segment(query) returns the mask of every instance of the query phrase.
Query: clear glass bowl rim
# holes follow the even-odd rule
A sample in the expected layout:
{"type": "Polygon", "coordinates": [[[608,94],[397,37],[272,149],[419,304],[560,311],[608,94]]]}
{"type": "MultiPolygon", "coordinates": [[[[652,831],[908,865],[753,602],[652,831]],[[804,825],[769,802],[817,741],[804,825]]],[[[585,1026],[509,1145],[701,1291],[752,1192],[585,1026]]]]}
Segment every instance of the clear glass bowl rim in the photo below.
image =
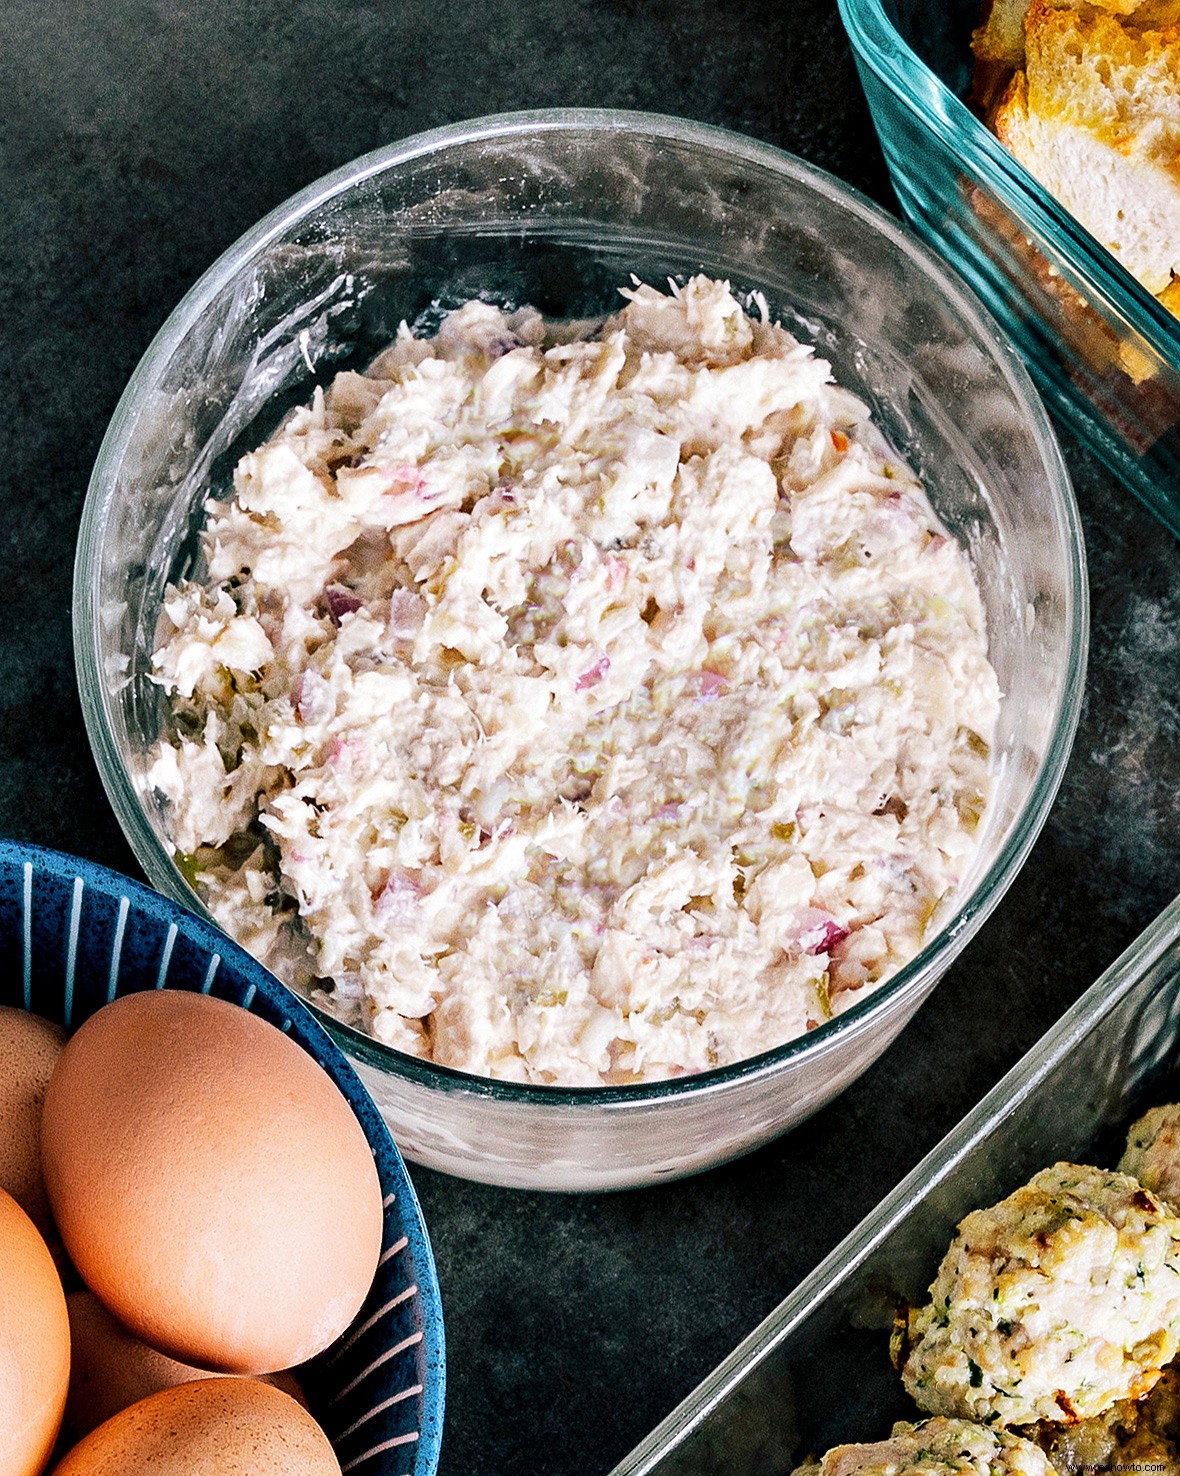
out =
{"type": "Polygon", "coordinates": [[[776,147],[716,126],[664,115],[613,109],[540,109],[479,117],[414,135],[377,149],[328,174],[280,204],[225,251],[190,288],[153,338],[122,394],[100,447],[84,503],[74,567],[74,650],[83,715],[104,789],[134,853],[154,886],[191,910],[210,916],[160,843],[145,817],[117,749],[101,669],[98,563],[119,467],[149,387],[208,304],[250,258],[320,204],[384,170],[445,147],[541,132],[621,132],[712,149],[766,169],[842,204],[919,265],[970,330],[992,345],[1009,387],[1027,412],[1055,499],[1056,520],[1063,525],[1071,560],[1066,620],[1069,633],[1068,661],[1048,749],[1030,799],[979,885],[914,958],[864,1000],[811,1032],[764,1053],[701,1073],[638,1085],[563,1087],[483,1078],[402,1053],[337,1020],[303,999],[348,1054],[369,1066],[430,1088],[552,1109],[590,1105],[622,1109],[679,1097],[719,1093],[739,1082],[773,1076],[795,1060],[819,1058],[873,1024],[873,1017],[921,988],[924,971],[967,929],[974,931],[1002,899],[1043,826],[1063,777],[1080,713],[1088,644],[1089,613],[1083,537],[1070,479],[1047,413],[1022,363],[994,319],[949,266],[868,197],[828,173],[776,147]]]}
{"type": "Polygon", "coordinates": [[[1180,322],[1006,150],[964,103],[905,42],[887,17],[881,0],[836,0],[847,33],[857,55],[906,108],[957,157],[965,172],[971,173],[1043,242],[1051,245],[1085,282],[1086,292],[1111,317],[1142,337],[1164,362],[1180,363],[1180,322]]]}

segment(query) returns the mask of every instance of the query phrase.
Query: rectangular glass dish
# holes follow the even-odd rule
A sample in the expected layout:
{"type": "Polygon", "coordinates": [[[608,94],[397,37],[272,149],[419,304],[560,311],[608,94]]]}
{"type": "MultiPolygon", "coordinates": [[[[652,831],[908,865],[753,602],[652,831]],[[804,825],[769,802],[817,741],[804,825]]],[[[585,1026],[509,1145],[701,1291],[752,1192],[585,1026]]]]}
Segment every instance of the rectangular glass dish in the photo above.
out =
{"type": "Polygon", "coordinates": [[[894,1419],[916,1417],[888,1358],[889,1330],[897,1299],[922,1300],[958,1223],[972,1209],[993,1204],[1059,1158],[1114,1166],[1123,1148],[1123,1134],[1140,1108],[1180,1096],[1180,898],[1176,899],[991,1092],[703,1383],[613,1470],[614,1476],[786,1476],[808,1454],[819,1455],[834,1444],[885,1438],[894,1419]]]}
{"type": "Polygon", "coordinates": [[[972,81],[971,31],[980,22],[981,0],[948,0],[937,6],[922,0],[838,0],[840,9],[900,205],[915,229],[959,270],[995,315],[1027,363],[1047,403],[1175,534],[1180,535],[1180,323],[1011,157],[963,102],[972,81]]]}

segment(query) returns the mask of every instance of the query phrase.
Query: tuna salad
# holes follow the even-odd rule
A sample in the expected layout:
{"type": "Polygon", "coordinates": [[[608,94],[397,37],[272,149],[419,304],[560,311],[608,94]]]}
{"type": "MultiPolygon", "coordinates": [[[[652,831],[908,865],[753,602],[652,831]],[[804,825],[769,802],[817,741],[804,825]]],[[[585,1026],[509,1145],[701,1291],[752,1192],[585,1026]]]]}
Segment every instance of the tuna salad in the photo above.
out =
{"type": "Polygon", "coordinates": [[[1060,1162],[992,1208],[975,1211],[964,1219],[932,1285],[931,1302],[912,1318],[902,1379],[922,1410],[1011,1426],[1075,1422],[1102,1414],[1118,1401],[1138,1399],[1152,1389],[1180,1346],[1180,1219],[1132,1176],[1060,1162]]]}
{"type": "Polygon", "coordinates": [[[799,1036],[856,1002],[920,950],[932,916],[966,873],[985,806],[999,695],[969,560],[858,400],[755,299],[748,313],[725,284],[699,277],[666,293],[636,284],[618,314],[580,333],[476,300],[449,314],[430,339],[406,329],[364,374],[342,373],[236,468],[231,500],[209,502],[198,574],[167,592],[153,667],[172,714],[151,766],[181,865],[226,930],[318,1004],[395,1048],[473,1073],[524,1082],[599,1085],[659,1079],[736,1062],[799,1036]]]}

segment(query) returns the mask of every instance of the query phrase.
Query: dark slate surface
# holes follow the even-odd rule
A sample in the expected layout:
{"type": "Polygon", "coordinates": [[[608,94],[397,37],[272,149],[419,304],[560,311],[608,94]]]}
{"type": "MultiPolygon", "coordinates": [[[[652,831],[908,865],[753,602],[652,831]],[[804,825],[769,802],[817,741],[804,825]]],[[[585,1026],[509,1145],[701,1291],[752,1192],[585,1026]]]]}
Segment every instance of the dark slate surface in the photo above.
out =
{"type": "MultiPolygon", "coordinates": [[[[748,131],[827,167],[888,205],[890,190],[832,0],[474,0],[334,3],[323,0],[8,0],[0,10],[0,317],[3,412],[0,416],[0,579],[6,615],[0,627],[0,832],[68,849],[138,874],[98,785],[75,698],[70,642],[70,561],[87,475],[110,412],[139,355],[187,286],[241,231],[302,184],[374,146],[427,127],[487,112],[551,104],[612,105],[678,113],[748,131]]],[[[415,1172],[438,1257],[452,1357],[443,1476],[605,1472],[715,1364],[961,1115],[1180,888],[1180,549],[1085,454],[1066,444],[1086,524],[1094,602],[1094,632],[1086,709],[1062,795],[1034,855],[1004,903],[898,1044],[836,1104],[784,1141],[694,1181],[603,1198],[528,1196],[415,1172]]]]}

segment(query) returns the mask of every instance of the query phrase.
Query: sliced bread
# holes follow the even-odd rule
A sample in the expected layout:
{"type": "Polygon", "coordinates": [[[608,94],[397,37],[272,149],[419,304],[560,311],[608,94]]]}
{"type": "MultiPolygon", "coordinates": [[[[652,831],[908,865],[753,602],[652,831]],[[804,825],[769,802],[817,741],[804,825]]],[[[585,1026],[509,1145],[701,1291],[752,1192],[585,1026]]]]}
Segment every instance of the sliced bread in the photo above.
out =
{"type": "Polygon", "coordinates": [[[1030,0],[1025,24],[1026,70],[1015,74],[997,106],[992,126],[1003,143],[1071,213],[1153,293],[1164,292],[1180,269],[1180,27],[1143,31],[1130,29],[1108,14],[1057,9],[1046,0],[1030,0]]]}
{"type": "MultiPolygon", "coordinates": [[[[971,101],[990,122],[1002,94],[1016,71],[1024,67],[1026,58],[1025,27],[1031,0],[984,0],[980,26],[973,33],[972,40],[975,68],[971,101]]],[[[1157,30],[1180,24],[1180,0],[1046,0],[1045,8],[1076,13],[1090,17],[1104,15],[1121,18],[1129,27],[1141,30],[1157,30]]]]}

